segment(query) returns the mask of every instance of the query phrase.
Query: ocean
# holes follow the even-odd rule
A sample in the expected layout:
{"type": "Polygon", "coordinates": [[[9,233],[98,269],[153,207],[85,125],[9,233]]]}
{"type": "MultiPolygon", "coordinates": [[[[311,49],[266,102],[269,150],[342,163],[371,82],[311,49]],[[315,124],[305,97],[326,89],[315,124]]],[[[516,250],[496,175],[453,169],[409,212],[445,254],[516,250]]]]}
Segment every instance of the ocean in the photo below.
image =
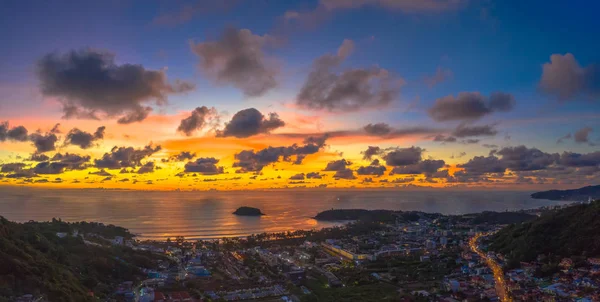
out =
{"type": "Polygon", "coordinates": [[[318,229],[331,226],[336,223],[315,221],[312,217],[322,210],[349,208],[401,210],[414,210],[447,214],[459,214],[486,211],[498,211],[535,208],[546,205],[563,204],[564,202],[531,199],[527,191],[495,191],[432,189],[424,190],[285,190],[208,192],[204,191],[186,192],[110,190],[48,189],[25,187],[0,186],[0,215],[12,221],[25,222],[30,220],[43,221],[59,218],[65,221],[95,221],[125,227],[142,239],[164,240],[169,237],[183,236],[187,239],[209,239],[244,236],[255,233],[284,231],[302,229],[318,229]],[[231,214],[240,206],[258,207],[267,215],[260,217],[242,217],[231,214]]]}

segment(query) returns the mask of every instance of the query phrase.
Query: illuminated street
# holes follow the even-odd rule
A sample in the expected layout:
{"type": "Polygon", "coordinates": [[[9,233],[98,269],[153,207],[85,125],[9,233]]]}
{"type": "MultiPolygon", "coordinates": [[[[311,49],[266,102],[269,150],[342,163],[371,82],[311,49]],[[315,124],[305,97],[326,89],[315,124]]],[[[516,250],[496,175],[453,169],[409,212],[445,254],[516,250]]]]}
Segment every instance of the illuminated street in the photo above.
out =
{"type": "Polygon", "coordinates": [[[478,245],[478,241],[480,238],[489,235],[486,233],[478,233],[470,239],[469,244],[472,251],[476,253],[485,260],[488,266],[492,271],[494,276],[496,287],[496,292],[500,300],[504,302],[512,302],[513,300],[511,299],[507,289],[503,271],[501,266],[493,259],[489,257],[483,252],[479,249],[478,245]]]}

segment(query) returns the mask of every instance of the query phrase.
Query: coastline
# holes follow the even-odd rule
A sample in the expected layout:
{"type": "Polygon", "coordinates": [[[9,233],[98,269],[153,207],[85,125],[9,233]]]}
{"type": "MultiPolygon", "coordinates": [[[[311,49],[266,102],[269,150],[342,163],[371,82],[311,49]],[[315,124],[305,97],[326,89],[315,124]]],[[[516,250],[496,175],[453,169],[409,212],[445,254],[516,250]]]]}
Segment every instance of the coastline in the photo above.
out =
{"type": "Polygon", "coordinates": [[[259,233],[317,229],[345,223],[338,221],[329,222],[312,219],[318,213],[327,209],[352,209],[410,211],[456,215],[486,211],[502,212],[508,210],[519,210],[566,203],[531,199],[528,192],[498,192],[494,191],[470,192],[429,191],[425,193],[409,191],[391,191],[383,190],[363,192],[306,191],[300,194],[291,191],[269,192],[221,192],[204,194],[189,192],[96,191],[58,190],[37,190],[33,192],[25,190],[6,190],[0,196],[0,213],[9,220],[18,222],[37,221],[47,221],[55,218],[70,222],[81,221],[95,221],[122,226],[139,235],[140,239],[162,240],[179,235],[196,239],[217,239],[225,237],[240,237],[259,233]],[[231,215],[240,206],[256,207],[268,214],[260,218],[231,215]]]}

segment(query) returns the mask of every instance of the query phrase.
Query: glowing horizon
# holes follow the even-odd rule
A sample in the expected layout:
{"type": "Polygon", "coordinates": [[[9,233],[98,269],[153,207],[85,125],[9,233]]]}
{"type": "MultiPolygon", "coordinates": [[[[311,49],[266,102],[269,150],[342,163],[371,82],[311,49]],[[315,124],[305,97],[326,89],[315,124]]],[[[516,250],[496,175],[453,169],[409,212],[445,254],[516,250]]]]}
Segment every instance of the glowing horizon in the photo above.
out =
{"type": "Polygon", "coordinates": [[[27,9],[10,8],[0,13],[13,27],[31,23],[18,36],[6,26],[0,34],[12,46],[0,51],[0,185],[64,188],[95,188],[157,190],[243,190],[292,188],[466,188],[533,189],[577,187],[600,183],[600,97],[597,46],[583,35],[564,35],[564,29],[598,36],[600,27],[586,27],[577,20],[597,20],[584,9],[570,6],[567,10],[578,17],[555,19],[564,11],[537,1],[521,5],[522,12],[545,10],[533,20],[548,30],[532,34],[530,21],[514,14],[510,1],[492,5],[465,1],[435,1],[424,7],[411,0],[398,6],[378,1],[364,1],[353,4],[312,0],[308,3],[251,4],[243,0],[227,8],[187,11],[188,6],[132,3],[126,7],[104,2],[93,7],[40,4],[27,9]],[[360,22],[361,28],[348,26],[360,22]]]}

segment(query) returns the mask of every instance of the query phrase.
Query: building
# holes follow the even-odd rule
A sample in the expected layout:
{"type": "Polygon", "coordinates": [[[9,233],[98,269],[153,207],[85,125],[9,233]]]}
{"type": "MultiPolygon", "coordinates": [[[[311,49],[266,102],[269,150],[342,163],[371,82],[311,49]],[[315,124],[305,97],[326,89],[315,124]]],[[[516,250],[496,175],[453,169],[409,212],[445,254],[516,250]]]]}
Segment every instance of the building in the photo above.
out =
{"type": "Polygon", "coordinates": [[[341,256],[347,259],[352,260],[367,260],[371,259],[371,256],[366,254],[356,254],[349,251],[345,250],[338,246],[327,243],[322,243],[322,245],[325,249],[340,255],[341,256]]]}
{"type": "Polygon", "coordinates": [[[121,236],[115,236],[113,240],[112,239],[112,244],[117,245],[123,245],[124,242],[124,238],[121,236]]]}
{"type": "Polygon", "coordinates": [[[448,242],[448,238],[446,237],[441,237],[440,240],[440,245],[445,246],[443,247],[447,246],[448,242]]]}
{"type": "Polygon", "coordinates": [[[436,249],[436,242],[432,240],[427,240],[425,244],[426,249],[436,249]]]}
{"type": "Polygon", "coordinates": [[[306,274],[305,270],[301,269],[300,270],[296,270],[286,273],[286,275],[290,281],[291,281],[295,284],[299,284],[303,282],[306,278],[306,274]]]}

